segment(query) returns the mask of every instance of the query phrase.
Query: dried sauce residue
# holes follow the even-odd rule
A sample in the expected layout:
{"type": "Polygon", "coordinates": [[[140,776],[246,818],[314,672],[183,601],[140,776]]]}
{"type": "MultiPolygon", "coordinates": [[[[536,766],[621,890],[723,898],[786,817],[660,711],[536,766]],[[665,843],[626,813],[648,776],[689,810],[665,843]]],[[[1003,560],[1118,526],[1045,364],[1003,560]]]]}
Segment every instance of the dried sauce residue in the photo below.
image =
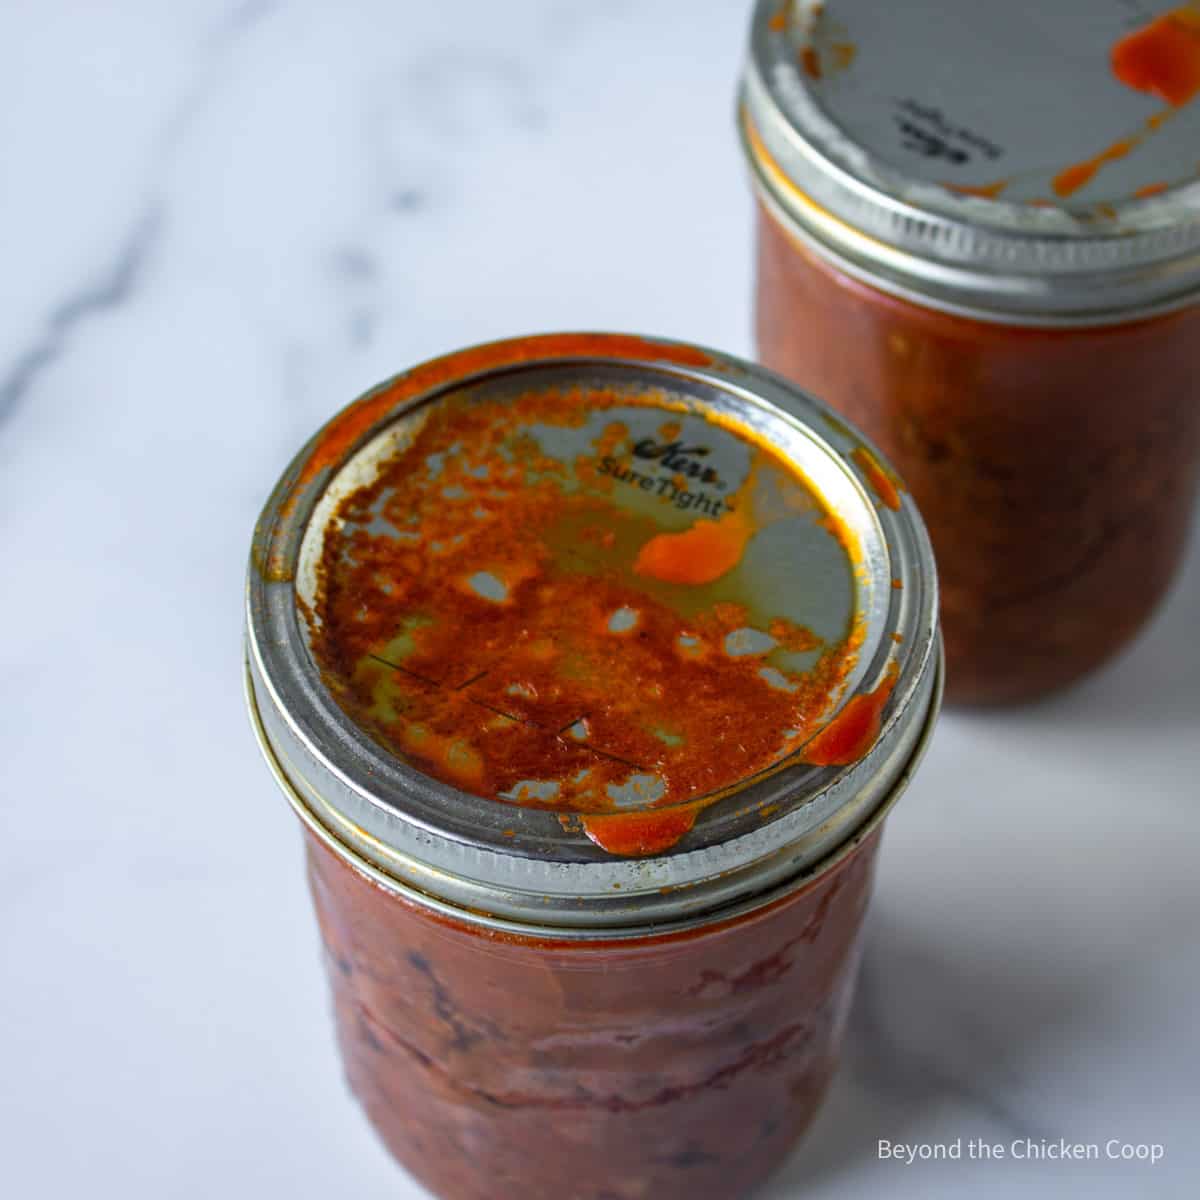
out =
{"type": "Polygon", "coordinates": [[[855,619],[833,643],[738,596],[735,568],[765,519],[757,511],[763,476],[782,480],[804,503],[777,506],[791,520],[811,522],[814,537],[832,537],[850,563],[850,538],[796,473],[748,429],[739,431],[749,457],[746,480],[717,503],[670,465],[684,452],[631,458],[638,438],[611,409],[651,409],[656,439],[680,438],[678,416],[661,398],[577,388],[493,399],[446,398],[426,408],[409,444],[383,464],[375,481],[344,498],[322,546],[310,640],[324,679],[344,709],[382,744],[439,780],[499,801],[585,816],[587,836],[616,854],[656,853],[689,830],[703,798],[781,762],[819,723],[853,666],[863,631],[855,619]],[[614,503],[614,493],[644,496],[652,468],[656,495],[695,516],[681,531],[634,503],[614,503]],[[544,445],[573,435],[588,451],[574,458],[549,455],[544,445]],[[643,473],[632,480],[622,463],[637,462],[643,473]]]}
{"type": "MultiPolygon", "coordinates": [[[[339,464],[359,440],[404,403],[433,389],[478,374],[538,360],[597,358],[669,363],[680,366],[703,367],[711,365],[711,357],[700,348],[681,343],[659,342],[624,334],[559,333],[501,341],[474,346],[424,363],[370,392],[338,414],[320,432],[299,470],[283,513],[286,517],[303,493],[322,472],[339,464]]],[[[287,582],[291,575],[281,562],[272,557],[255,565],[270,582],[287,582]]]]}

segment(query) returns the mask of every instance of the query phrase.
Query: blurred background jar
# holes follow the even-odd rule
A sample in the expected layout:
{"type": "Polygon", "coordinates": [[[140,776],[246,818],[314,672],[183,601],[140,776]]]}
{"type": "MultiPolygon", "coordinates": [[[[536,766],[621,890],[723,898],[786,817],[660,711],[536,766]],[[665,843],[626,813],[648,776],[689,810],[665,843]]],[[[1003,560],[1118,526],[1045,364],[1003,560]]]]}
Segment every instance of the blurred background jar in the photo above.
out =
{"type": "Polygon", "coordinates": [[[1200,465],[1200,9],[1169,10],[1117,0],[1070,0],[965,6],[946,0],[881,5],[862,0],[809,3],[760,0],[741,92],[740,125],[759,200],[756,335],[761,360],[815,392],[867,432],[898,468],[930,528],[940,575],[949,700],[982,704],[1031,700],[1082,677],[1126,645],[1153,614],[1177,571],[1193,509],[1200,465]]]}

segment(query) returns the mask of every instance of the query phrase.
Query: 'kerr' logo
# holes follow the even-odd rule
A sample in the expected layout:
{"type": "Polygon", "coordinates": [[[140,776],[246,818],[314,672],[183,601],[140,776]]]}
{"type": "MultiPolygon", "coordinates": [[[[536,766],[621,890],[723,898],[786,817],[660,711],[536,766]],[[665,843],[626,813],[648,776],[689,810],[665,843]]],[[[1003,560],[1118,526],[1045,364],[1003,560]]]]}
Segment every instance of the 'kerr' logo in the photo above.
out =
{"type": "Polygon", "coordinates": [[[633,448],[634,457],[657,461],[663,468],[697,481],[721,487],[720,476],[714,468],[695,460],[708,456],[711,452],[707,446],[686,446],[682,442],[658,443],[651,439],[642,439],[633,448]]]}

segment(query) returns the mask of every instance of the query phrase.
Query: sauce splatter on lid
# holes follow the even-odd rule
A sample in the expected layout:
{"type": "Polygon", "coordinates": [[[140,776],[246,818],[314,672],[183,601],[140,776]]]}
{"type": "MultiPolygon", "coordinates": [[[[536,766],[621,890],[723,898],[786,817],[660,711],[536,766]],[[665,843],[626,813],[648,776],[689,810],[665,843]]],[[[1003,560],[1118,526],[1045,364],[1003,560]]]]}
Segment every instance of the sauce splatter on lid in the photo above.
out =
{"type": "MultiPolygon", "coordinates": [[[[393,428],[360,486],[345,491],[327,522],[306,614],[311,647],[329,690],[357,725],[424,774],[500,803],[582,814],[589,837],[616,853],[651,853],[692,827],[695,803],[774,767],[810,738],[839,698],[856,664],[862,636],[855,571],[856,542],[803,474],[747,427],[710,420],[694,404],[665,392],[605,387],[517,388],[499,383],[450,395],[419,409],[393,428]]],[[[895,488],[872,458],[874,484],[887,504],[895,488]]]]}
{"type": "MultiPolygon", "coordinates": [[[[1133,15],[1121,0],[1013,0],[1005,5],[972,5],[968,21],[958,0],[925,0],[921,5],[880,5],[873,0],[802,0],[778,8],[764,1],[759,10],[762,33],[751,48],[772,87],[779,90],[781,110],[818,143],[828,160],[874,189],[934,208],[953,197],[1023,205],[1053,193],[1056,208],[1071,200],[1073,213],[1137,199],[1139,190],[1160,179],[1178,185],[1191,179],[1185,162],[1200,130],[1192,116],[1178,120],[1200,94],[1200,0],[1148,17],[1133,15]],[[1167,107],[1148,114],[1148,97],[1167,107]]],[[[1002,219],[973,204],[970,213],[981,224],[1002,219]]]]}
{"type": "Polygon", "coordinates": [[[1157,97],[1177,108],[1189,103],[1200,93],[1200,6],[1187,5],[1168,12],[1119,40],[1113,48],[1111,58],[1113,72],[1121,82],[1134,89],[1157,97]]]}

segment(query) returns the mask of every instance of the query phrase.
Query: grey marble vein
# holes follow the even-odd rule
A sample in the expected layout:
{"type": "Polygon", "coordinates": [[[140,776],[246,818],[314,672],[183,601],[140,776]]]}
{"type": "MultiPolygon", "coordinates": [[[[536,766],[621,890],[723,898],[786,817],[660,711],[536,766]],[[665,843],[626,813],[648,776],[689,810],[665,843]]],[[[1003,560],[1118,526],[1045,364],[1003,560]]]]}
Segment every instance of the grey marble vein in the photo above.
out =
{"type": "MultiPolygon", "coordinates": [[[[79,330],[91,320],[113,312],[128,302],[138,288],[149,260],[160,241],[165,221],[165,205],[156,195],[140,211],[103,268],[55,304],[31,344],[17,354],[8,369],[0,375],[0,423],[6,420],[27,397],[45,371],[68,352],[79,330]]],[[[158,177],[196,115],[213,92],[218,77],[214,69],[232,48],[277,7],[275,0],[243,0],[218,24],[206,45],[205,62],[196,84],[177,101],[165,122],[150,169],[151,177],[158,177]]]]}
{"type": "Polygon", "coordinates": [[[173,153],[219,84],[221,68],[235,49],[269,16],[278,10],[277,0],[242,0],[218,23],[203,44],[201,60],[193,84],[185,91],[164,123],[158,146],[160,157],[164,161],[173,153]]]}
{"type": "Polygon", "coordinates": [[[148,259],[159,239],[163,223],[163,206],[156,200],[141,213],[121,243],[112,259],[103,269],[58,303],[49,314],[39,335],[16,359],[0,380],[0,422],[4,421],[27,396],[43,372],[67,352],[80,328],[92,319],[117,309],[127,302],[138,286],[148,259]]]}
{"type": "Polygon", "coordinates": [[[279,9],[281,5],[275,0],[242,0],[218,23],[211,37],[210,45],[217,50],[223,49],[228,45],[237,41],[246,33],[260,23],[263,19],[279,9]]]}

